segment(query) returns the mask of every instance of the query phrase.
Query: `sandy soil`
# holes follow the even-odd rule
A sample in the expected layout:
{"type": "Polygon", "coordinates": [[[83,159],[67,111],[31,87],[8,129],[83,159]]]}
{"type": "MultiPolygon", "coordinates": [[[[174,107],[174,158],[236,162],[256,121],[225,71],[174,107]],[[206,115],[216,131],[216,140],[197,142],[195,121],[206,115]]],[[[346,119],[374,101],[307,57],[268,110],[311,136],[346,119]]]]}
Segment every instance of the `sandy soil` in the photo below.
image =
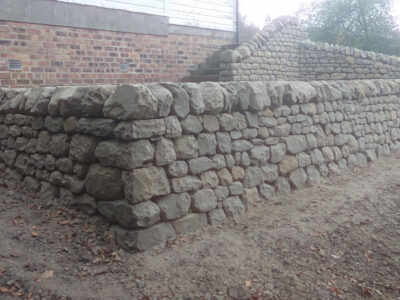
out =
{"type": "Polygon", "coordinates": [[[100,217],[91,217],[54,203],[43,203],[33,195],[27,194],[20,190],[9,190],[0,177],[0,299],[239,299],[400,299],[400,153],[377,161],[367,168],[324,180],[320,187],[305,189],[251,209],[246,215],[216,227],[210,227],[172,241],[167,247],[154,249],[143,253],[126,253],[103,236],[109,224],[100,217]]]}

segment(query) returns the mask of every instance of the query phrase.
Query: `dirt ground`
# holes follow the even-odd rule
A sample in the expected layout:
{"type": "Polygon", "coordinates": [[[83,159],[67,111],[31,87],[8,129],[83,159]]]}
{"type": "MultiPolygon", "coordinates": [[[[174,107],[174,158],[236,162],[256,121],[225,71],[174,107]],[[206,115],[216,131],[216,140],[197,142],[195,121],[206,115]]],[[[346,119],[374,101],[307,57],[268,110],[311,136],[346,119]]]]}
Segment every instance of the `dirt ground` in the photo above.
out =
{"type": "Polygon", "coordinates": [[[377,161],[367,168],[324,180],[320,187],[305,189],[254,208],[237,220],[233,220],[216,227],[207,227],[195,233],[178,238],[165,247],[141,253],[126,253],[102,236],[109,225],[100,217],[88,217],[83,214],[53,203],[44,203],[32,195],[8,189],[0,178],[0,299],[236,299],[400,299],[400,153],[377,161]]]}

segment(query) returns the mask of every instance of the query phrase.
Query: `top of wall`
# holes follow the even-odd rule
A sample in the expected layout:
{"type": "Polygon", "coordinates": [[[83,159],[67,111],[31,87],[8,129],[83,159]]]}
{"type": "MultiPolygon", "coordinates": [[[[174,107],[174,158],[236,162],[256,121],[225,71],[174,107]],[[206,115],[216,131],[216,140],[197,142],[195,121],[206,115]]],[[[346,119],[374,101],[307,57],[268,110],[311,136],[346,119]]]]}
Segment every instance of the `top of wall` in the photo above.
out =
{"type": "Polygon", "coordinates": [[[46,115],[66,117],[72,116],[83,117],[105,118],[126,121],[122,124],[124,139],[128,140],[140,138],[136,135],[139,128],[150,131],[158,127],[157,122],[153,124],[150,119],[159,119],[171,116],[183,120],[190,114],[195,115],[214,115],[222,113],[243,112],[257,113],[269,109],[273,109],[286,105],[301,105],[311,103],[332,102],[346,100],[358,101],[365,98],[400,94],[400,80],[356,80],[352,81],[323,81],[305,82],[295,81],[287,82],[283,81],[267,82],[235,82],[215,83],[211,82],[174,84],[170,83],[124,85],[120,86],[105,85],[101,86],[75,87],[51,87],[20,89],[0,89],[0,114],[17,113],[36,115],[46,115]],[[135,120],[147,120],[142,124],[135,124],[135,120]]]}

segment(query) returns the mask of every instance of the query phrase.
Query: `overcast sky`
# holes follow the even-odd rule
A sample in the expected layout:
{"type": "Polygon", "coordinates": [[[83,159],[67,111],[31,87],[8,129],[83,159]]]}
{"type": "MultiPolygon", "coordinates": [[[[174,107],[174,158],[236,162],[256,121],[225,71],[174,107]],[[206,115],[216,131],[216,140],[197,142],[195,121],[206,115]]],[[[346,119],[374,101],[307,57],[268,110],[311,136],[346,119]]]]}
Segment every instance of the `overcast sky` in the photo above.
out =
{"type": "MultiPolygon", "coordinates": [[[[285,15],[292,15],[301,8],[302,8],[302,4],[311,2],[311,0],[239,0],[239,9],[241,13],[246,16],[249,21],[260,27],[263,27],[265,18],[269,15],[273,19],[280,16],[285,15]]],[[[400,0],[395,0],[394,8],[392,14],[400,18],[400,0]]],[[[398,22],[400,23],[400,19],[398,22]]]]}

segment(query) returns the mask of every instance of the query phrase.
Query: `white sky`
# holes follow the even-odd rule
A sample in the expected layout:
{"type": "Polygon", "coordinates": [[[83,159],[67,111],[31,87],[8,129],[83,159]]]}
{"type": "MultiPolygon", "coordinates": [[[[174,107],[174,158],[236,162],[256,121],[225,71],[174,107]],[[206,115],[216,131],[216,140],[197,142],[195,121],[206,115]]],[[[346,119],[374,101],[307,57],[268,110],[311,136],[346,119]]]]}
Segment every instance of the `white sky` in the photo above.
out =
{"type": "MultiPolygon", "coordinates": [[[[280,16],[285,15],[294,15],[303,5],[311,2],[311,0],[239,0],[239,10],[241,14],[247,16],[247,20],[251,22],[260,27],[263,27],[265,18],[269,15],[273,19],[280,16]]],[[[400,0],[394,0],[394,8],[392,14],[395,16],[399,17],[398,22],[400,25],[400,0]]]]}

